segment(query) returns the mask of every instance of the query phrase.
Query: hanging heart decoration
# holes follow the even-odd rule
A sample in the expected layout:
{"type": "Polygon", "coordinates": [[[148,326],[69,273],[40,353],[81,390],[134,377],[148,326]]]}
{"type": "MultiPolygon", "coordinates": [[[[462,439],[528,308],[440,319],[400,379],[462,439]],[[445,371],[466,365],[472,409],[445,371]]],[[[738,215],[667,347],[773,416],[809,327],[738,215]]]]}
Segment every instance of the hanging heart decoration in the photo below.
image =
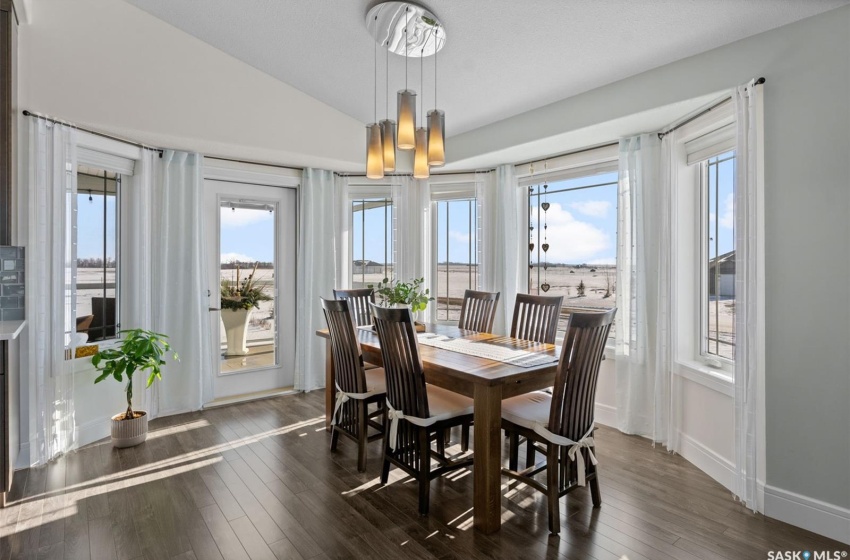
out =
{"type": "Polygon", "coordinates": [[[529,269],[532,270],[533,270],[534,266],[533,264],[529,264],[529,269]]]}
{"type": "Polygon", "coordinates": [[[534,230],[534,226],[529,226],[529,230],[532,231],[534,230]]]}
{"type": "Polygon", "coordinates": [[[549,207],[550,207],[550,203],[546,202],[542,202],[541,206],[544,211],[548,211],[549,207]]]}
{"type": "Polygon", "coordinates": [[[548,292],[550,288],[550,286],[548,283],[544,283],[540,285],[540,287],[544,292],[548,292]]]}
{"type": "Polygon", "coordinates": [[[535,244],[534,243],[530,243],[529,246],[529,251],[533,251],[534,249],[535,244]]]}
{"type": "Polygon", "coordinates": [[[549,244],[547,243],[543,243],[541,246],[542,250],[545,252],[547,252],[549,247],[549,244]]]}
{"type": "Polygon", "coordinates": [[[543,267],[544,271],[548,270],[548,263],[544,263],[543,267]]]}

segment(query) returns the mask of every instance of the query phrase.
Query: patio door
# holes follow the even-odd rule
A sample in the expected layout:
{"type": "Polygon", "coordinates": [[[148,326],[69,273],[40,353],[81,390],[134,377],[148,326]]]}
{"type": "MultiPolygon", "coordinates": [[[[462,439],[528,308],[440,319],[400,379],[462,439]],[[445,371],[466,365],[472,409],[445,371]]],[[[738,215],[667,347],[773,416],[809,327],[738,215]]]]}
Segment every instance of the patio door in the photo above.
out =
{"type": "Polygon", "coordinates": [[[214,403],[240,399],[257,398],[292,388],[294,377],[294,340],[296,307],[295,288],[296,284],[297,198],[296,189],[211,180],[205,180],[205,212],[212,231],[208,232],[210,307],[214,355],[213,382],[214,403]]]}

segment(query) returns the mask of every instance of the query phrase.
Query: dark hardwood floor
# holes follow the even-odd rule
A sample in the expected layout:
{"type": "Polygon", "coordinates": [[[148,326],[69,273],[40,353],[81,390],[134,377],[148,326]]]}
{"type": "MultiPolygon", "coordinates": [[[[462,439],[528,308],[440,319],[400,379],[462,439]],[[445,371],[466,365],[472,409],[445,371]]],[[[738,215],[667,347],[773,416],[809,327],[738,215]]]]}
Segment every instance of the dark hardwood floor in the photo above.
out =
{"type": "Polygon", "coordinates": [[[472,530],[472,474],[467,469],[433,482],[430,517],[417,516],[417,485],[394,469],[388,487],[379,486],[380,444],[371,445],[366,474],[356,472],[356,445],[343,439],[335,456],[328,451],[330,436],[324,429],[324,395],[319,391],[153,420],[149,440],[136,448],[115,451],[107,441],[91,445],[41,468],[16,472],[10,506],[0,511],[0,558],[62,559],[79,558],[178,560],[230,559],[425,558],[519,559],[548,558],[615,560],[765,559],[769,550],[846,550],[850,547],[747,511],[722,487],[680,457],[652,448],[646,440],[602,427],[596,432],[603,506],[593,510],[588,491],[578,491],[565,498],[560,538],[549,536],[543,495],[505,480],[501,532],[487,537],[472,530]]]}

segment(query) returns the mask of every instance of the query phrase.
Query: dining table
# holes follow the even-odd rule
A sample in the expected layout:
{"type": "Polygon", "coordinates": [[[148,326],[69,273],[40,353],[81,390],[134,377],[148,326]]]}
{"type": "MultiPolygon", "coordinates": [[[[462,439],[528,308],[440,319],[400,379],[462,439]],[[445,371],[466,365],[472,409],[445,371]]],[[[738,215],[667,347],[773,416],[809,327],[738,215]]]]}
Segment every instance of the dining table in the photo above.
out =
{"type": "MultiPolygon", "coordinates": [[[[539,343],[500,335],[462,330],[454,326],[443,324],[425,324],[425,332],[443,336],[453,340],[461,339],[493,346],[494,350],[507,349],[528,355],[539,355],[540,361],[547,362],[533,365],[511,363],[420,343],[419,347],[426,382],[472,398],[474,402],[473,460],[473,528],[487,535],[499,531],[501,524],[501,471],[502,465],[501,404],[504,399],[552,386],[555,378],[559,348],[552,344],[539,343]]],[[[326,426],[329,431],[335,400],[335,386],[333,359],[327,328],[315,331],[318,336],[326,339],[326,426]]],[[[357,331],[365,361],[382,366],[380,342],[376,333],[367,327],[360,327],[357,331]]]]}

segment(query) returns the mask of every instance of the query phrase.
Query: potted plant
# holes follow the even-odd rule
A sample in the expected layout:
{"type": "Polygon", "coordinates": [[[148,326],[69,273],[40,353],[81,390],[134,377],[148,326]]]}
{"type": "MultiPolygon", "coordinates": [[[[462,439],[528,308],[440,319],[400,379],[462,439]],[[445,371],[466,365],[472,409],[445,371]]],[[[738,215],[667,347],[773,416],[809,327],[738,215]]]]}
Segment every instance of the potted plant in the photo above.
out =
{"type": "MultiPolygon", "coordinates": [[[[385,278],[376,285],[367,285],[373,289],[378,300],[378,304],[385,307],[410,307],[412,314],[427,309],[428,302],[435,300],[430,295],[430,289],[423,289],[424,278],[413,279],[409,282],[401,282],[385,278]]],[[[416,322],[416,330],[421,331],[425,330],[424,324],[416,322]]]]}
{"type": "Polygon", "coordinates": [[[264,286],[257,284],[255,277],[259,262],[257,262],[248,276],[240,281],[240,267],[236,264],[235,273],[235,278],[231,280],[223,279],[221,283],[221,318],[225,328],[227,344],[226,356],[240,356],[248,354],[248,349],[246,343],[247,328],[252,311],[259,308],[259,303],[273,299],[265,292],[264,286]]]}
{"type": "MultiPolygon", "coordinates": [[[[110,376],[119,382],[126,382],[126,395],[127,407],[125,411],[112,417],[111,426],[112,443],[116,447],[129,447],[137,445],[145,441],[148,430],[148,416],[146,411],[134,410],[132,405],[133,391],[133,376],[136,371],[149,371],[146,386],[150,387],[155,379],[161,379],[161,366],[167,362],[163,359],[171,350],[166,335],[142,329],[120,331],[123,336],[118,347],[102,349],[93,356],[92,363],[100,373],[94,383],[99,383],[110,376]]],[[[173,360],[179,360],[178,354],[174,351],[173,360]]]]}

